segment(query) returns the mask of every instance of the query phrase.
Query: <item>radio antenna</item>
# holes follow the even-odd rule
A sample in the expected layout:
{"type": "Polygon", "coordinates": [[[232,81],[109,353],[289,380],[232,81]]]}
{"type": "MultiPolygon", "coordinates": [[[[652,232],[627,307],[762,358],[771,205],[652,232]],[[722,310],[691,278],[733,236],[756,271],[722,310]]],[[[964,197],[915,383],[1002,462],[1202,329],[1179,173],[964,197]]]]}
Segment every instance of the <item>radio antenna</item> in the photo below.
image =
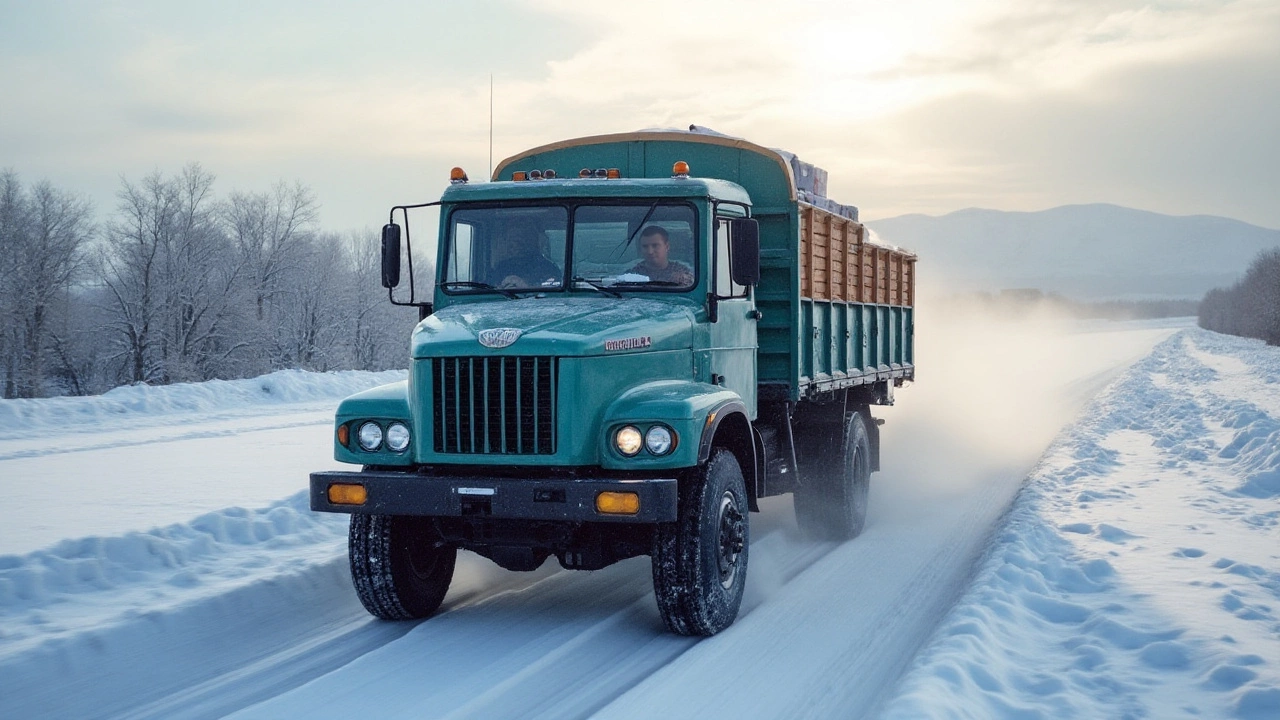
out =
{"type": "Polygon", "coordinates": [[[492,179],[493,171],[493,75],[491,72],[490,80],[489,115],[489,175],[492,179]]]}

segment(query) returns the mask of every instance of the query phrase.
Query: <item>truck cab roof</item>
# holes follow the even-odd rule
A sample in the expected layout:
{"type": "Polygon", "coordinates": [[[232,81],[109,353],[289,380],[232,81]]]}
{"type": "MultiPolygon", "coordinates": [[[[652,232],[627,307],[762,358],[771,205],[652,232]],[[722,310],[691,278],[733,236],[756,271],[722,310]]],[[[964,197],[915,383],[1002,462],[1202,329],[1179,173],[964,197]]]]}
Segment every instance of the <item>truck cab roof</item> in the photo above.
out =
{"type": "Polygon", "coordinates": [[[442,195],[441,200],[446,203],[551,200],[572,198],[706,198],[750,205],[751,199],[746,190],[736,183],[712,178],[629,178],[613,179],[572,177],[546,180],[505,181],[452,184],[442,195]]]}

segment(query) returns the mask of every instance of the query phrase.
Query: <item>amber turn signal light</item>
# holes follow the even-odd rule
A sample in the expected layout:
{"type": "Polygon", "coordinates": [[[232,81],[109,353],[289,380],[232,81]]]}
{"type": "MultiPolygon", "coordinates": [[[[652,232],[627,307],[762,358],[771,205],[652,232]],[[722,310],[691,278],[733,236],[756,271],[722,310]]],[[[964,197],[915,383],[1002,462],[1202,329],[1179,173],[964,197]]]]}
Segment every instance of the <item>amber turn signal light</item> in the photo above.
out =
{"type": "Polygon", "coordinates": [[[673,176],[680,177],[684,177],[688,176],[690,171],[688,163],[684,161],[676,161],[673,166],[673,176]]]}
{"type": "Polygon", "coordinates": [[[598,493],[596,500],[596,508],[599,513],[606,514],[613,514],[634,515],[638,513],[640,508],[640,500],[638,494],[633,492],[607,492],[598,493]]]}
{"type": "Polygon", "coordinates": [[[348,445],[349,437],[349,427],[346,423],[338,426],[336,435],[338,444],[345,447],[348,445]]]}
{"type": "Polygon", "coordinates": [[[355,484],[331,484],[328,488],[327,494],[330,503],[338,505],[363,505],[367,499],[367,490],[363,485],[355,484]]]}

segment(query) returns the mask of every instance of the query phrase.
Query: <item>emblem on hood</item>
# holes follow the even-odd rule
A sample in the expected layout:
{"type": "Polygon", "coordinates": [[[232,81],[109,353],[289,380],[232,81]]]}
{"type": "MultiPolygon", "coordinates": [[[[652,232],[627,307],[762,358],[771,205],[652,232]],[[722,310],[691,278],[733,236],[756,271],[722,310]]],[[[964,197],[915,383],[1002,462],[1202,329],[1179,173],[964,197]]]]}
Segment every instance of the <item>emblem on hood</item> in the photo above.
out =
{"type": "Polygon", "coordinates": [[[486,347],[496,349],[504,348],[512,344],[522,335],[523,331],[517,328],[494,328],[480,331],[478,337],[480,344],[486,347]]]}

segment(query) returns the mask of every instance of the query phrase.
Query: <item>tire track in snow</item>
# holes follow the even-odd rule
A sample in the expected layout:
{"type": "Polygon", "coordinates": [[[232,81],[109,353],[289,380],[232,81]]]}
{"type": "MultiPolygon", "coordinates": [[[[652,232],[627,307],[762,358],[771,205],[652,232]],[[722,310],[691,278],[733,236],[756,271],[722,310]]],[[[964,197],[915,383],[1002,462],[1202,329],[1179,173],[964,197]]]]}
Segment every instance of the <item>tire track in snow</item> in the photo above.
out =
{"type": "MultiPolygon", "coordinates": [[[[595,572],[558,571],[525,587],[497,592],[463,608],[452,609],[414,627],[412,631],[327,676],[235,715],[238,719],[305,714],[310,717],[348,717],[368,708],[367,688],[375,684],[380,688],[375,712],[381,717],[494,717],[557,718],[589,716],[696,645],[699,639],[671,635],[662,625],[652,595],[650,561],[641,556],[595,572]]],[[[751,557],[773,558],[776,582],[783,584],[830,552],[834,545],[797,542],[792,532],[789,500],[766,501],[766,512],[752,517],[758,526],[751,557]]],[[[765,599],[758,588],[745,599],[743,617],[749,616],[765,599]]]]}

